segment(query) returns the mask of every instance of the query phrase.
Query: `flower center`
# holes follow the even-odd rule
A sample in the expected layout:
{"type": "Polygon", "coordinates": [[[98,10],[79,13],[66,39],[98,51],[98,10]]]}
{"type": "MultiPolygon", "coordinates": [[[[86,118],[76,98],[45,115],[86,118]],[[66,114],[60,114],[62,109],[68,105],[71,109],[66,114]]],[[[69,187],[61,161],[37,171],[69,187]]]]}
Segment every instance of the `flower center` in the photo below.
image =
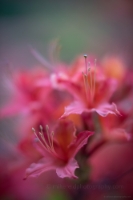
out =
{"type": "Polygon", "coordinates": [[[87,62],[87,55],[84,55],[85,61],[85,70],[86,68],[85,72],[82,72],[84,83],[85,90],[87,102],[88,104],[89,102],[89,106],[92,106],[93,104],[95,92],[95,75],[96,77],[95,73],[96,61],[95,59],[95,62],[93,70],[91,66],[90,68],[90,62],[87,62]]]}
{"type": "Polygon", "coordinates": [[[53,142],[54,132],[53,131],[51,132],[49,131],[49,127],[50,126],[46,125],[46,133],[47,139],[44,135],[43,128],[40,124],[40,132],[37,133],[39,134],[37,134],[35,129],[33,127],[32,130],[37,138],[38,138],[39,141],[42,145],[44,149],[50,153],[51,152],[55,152],[54,145],[53,147],[53,142]]]}

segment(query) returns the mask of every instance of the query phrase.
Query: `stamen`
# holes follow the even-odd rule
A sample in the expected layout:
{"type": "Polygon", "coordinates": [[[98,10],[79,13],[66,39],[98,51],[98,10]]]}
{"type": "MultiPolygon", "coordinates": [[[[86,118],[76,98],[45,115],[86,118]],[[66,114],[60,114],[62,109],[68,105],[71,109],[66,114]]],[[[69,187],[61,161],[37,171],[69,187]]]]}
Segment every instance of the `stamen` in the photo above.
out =
{"type": "Polygon", "coordinates": [[[43,132],[43,128],[41,124],[40,127],[41,132],[43,132]]]}
{"type": "Polygon", "coordinates": [[[82,72],[84,83],[86,96],[87,100],[90,100],[88,98],[88,94],[90,87],[88,83],[88,80],[86,79],[88,79],[86,74],[85,74],[82,72]],[[89,89],[88,90],[88,88],[89,88],[89,89]]]}
{"type": "Polygon", "coordinates": [[[46,126],[46,130],[48,141],[48,143],[46,140],[44,136],[43,129],[43,128],[40,124],[39,128],[40,126],[40,133],[39,131],[38,136],[35,129],[33,127],[32,130],[37,138],[38,138],[39,142],[42,144],[43,148],[49,152],[55,152],[53,144],[53,138],[54,134],[53,130],[50,134],[49,130],[49,126],[47,124],[46,126]]]}
{"type": "MultiPolygon", "coordinates": [[[[87,55],[84,55],[85,61],[85,66],[86,72],[81,74],[83,74],[84,83],[85,87],[85,91],[87,99],[87,101],[91,102],[89,103],[92,104],[93,102],[95,91],[95,68],[92,70],[90,66],[91,65],[89,61],[87,66],[87,55]]],[[[96,60],[95,58],[95,63],[94,67],[96,67],[96,60]]]]}
{"type": "Polygon", "coordinates": [[[88,62],[88,73],[90,71],[91,67],[90,66],[90,62],[88,62]]]}
{"type": "Polygon", "coordinates": [[[50,126],[46,125],[46,132],[49,133],[49,127],[50,126]]]}
{"type": "Polygon", "coordinates": [[[97,60],[95,58],[94,69],[94,76],[93,80],[94,78],[94,82],[93,95],[93,99],[94,97],[95,91],[95,87],[96,79],[95,81],[96,77],[96,64],[97,60]]]}
{"type": "Polygon", "coordinates": [[[85,61],[86,73],[87,75],[87,55],[86,54],[84,55],[85,61]]]}
{"type": "MultiPolygon", "coordinates": [[[[36,139],[37,137],[39,141],[43,147],[44,148],[47,150],[48,149],[44,146],[43,142],[45,142],[44,143],[46,142],[44,138],[43,140],[43,135],[42,130],[41,131],[40,133],[39,131],[39,134],[41,137],[43,141],[42,143],[42,141],[41,140],[37,134],[35,129],[33,127],[32,130],[34,133],[36,137],[36,139]]],[[[42,128],[42,125],[41,128],[39,129],[43,129],[42,128]]]]}
{"type": "Polygon", "coordinates": [[[32,131],[35,132],[36,132],[34,128],[32,126],[32,131]]]}
{"type": "Polygon", "coordinates": [[[49,145],[47,142],[45,138],[44,139],[43,128],[40,124],[40,128],[41,132],[39,132],[41,137],[43,140],[48,150],[49,149],[50,151],[51,145],[49,137],[49,128],[47,124],[46,127],[46,131],[49,143],[49,145]]]}
{"type": "Polygon", "coordinates": [[[52,143],[51,146],[54,151],[53,141],[54,133],[54,131],[52,131],[51,134],[52,140],[51,138],[52,143]]]}
{"type": "Polygon", "coordinates": [[[46,127],[46,131],[49,143],[50,146],[52,146],[52,140],[50,136],[49,126],[47,124],[46,127]]]}
{"type": "Polygon", "coordinates": [[[32,130],[36,137],[38,138],[37,133],[36,135],[36,131],[32,126],[32,130]]]}
{"type": "Polygon", "coordinates": [[[90,65],[90,61],[88,64],[89,68],[89,72],[90,80],[90,97],[91,103],[93,99],[92,98],[93,94],[92,96],[93,90],[92,92],[93,88],[92,90],[93,86],[93,82],[92,71],[90,65]]]}
{"type": "Polygon", "coordinates": [[[46,141],[42,132],[39,132],[40,135],[45,145],[47,150],[50,150],[50,148],[46,141]]]}

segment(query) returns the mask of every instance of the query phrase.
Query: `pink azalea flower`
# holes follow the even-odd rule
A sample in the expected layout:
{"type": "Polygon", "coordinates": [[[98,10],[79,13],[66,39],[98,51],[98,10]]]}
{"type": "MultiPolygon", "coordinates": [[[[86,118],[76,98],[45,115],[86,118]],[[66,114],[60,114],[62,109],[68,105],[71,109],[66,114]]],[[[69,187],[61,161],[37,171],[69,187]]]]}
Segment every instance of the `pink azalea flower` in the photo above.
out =
{"type": "Polygon", "coordinates": [[[105,139],[105,140],[121,142],[126,142],[131,140],[132,139],[132,135],[131,132],[130,127],[132,127],[132,123],[130,123],[131,119],[130,119],[131,117],[123,113],[121,117],[118,117],[114,115],[109,115],[105,118],[101,117],[99,118],[100,122],[100,125],[102,129],[102,134],[105,139]]]}
{"type": "MultiPolygon", "coordinates": [[[[67,81],[69,82],[70,80],[74,83],[80,81],[82,77],[82,73],[84,69],[84,59],[82,55],[78,56],[70,65],[71,66],[68,66],[62,63],[62,67],[56,66],[56,73],[54,70],[50,77],[51,79],[51,83],[54,89],[55,88],[59,90],[63,90],[66,89],[71,93],[73,93],[73,91],[70,86],[69,88],[66,83],[65,85],[64,82],[67,81]]],[[[91,56],[89,56],[89,60],[92,60],[93,57],[91,56]]]]}
{"type": "Polygon", "coordinates": [[[12,96],[9,103],[1,108],[0,113],[0,117],[6,117],[15,115],[19,113],[26,115],[37,110],[41,109],[43,103],[44,104],[45,103],[45,99],[50,90],[51,89],[49,80],[48,79],[45,70],[41,69],[42,70],[39,69],[28,72],[19,72],[12,74],[12,79],[10,83],[11,86],[12,84],[12,96]],[[45,88],[43,82],[43,87],[40,83],[41,79],[44,79],[45,84],[45,88]]]}
{"type": "Polygon", "coordinates": [[[121,84],[127,72],[127,70],[124,64],[125,63],[121,61],[123,60],[118,57],[112,56],[114,57],[110,56],[106,56],[102,61],[102,66],[101,66],[106,76],[110,78],[114,78],[118,80],[116,81],[120,82],[118,83],[121,84]]]}
{"type": "Polygon", "coordinates": [[[44,157],[38,163],[34,163],[26,170],[26,174],[25,179],[29,176],[35,177],[40,175],[41,173],[52,170],[56,170],[57,175],[62,178],[66,177],[73,178],[77,178],[77,177],[74,173],[75,169],[79,167],[77,162],[74,157],[82,147],[86,144],[88,139],[92,134],[92,132],[86,131],[80,132],[77,136],[76,134],[76,130],[72,122],[68,121],[61,120],[58,124],[54,131],[50,132],[48,126],[46,126],[46,133],[44,130],[44,133],[41,125],[40,128],[40,132],[38,133],[33,129],[37,139],[39,140],[40,144],[36,144],[37,149],[41,152],[44,157]]]}
{"type": "Polygon", "coordinates": [[[70,80],[65,80],[61,79],[58,81],[65,85],[63,86],[73,95],[75,100],[69,105],[65,107],[65,111],[62,117],[65,117],[71,114],[81,114],[84,112],[96,112],[100,115],[104,117],[105,117],[109,114],[120,114],[115,104],[114,103],[110,104],[109,101],[113,93],[116,89],[117,85],[117,82],[113,79],[107,79],[102,72],[102,70],[98,69],[94,66],[90,67],[90,65],[88,68],[87,60],[87,56],[85,56],[86,70],[84,74],[84,72],[82,73],[83,77],[83,80],[79,80],[75,82],[70,80]]]}

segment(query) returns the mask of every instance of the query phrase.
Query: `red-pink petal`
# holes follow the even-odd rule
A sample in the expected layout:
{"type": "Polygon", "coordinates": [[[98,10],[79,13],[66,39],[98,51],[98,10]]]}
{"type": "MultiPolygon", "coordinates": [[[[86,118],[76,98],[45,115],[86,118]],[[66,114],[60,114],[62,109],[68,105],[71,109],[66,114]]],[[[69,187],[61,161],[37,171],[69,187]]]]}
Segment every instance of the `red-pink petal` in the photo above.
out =
{"type": "Polygon", "coordinates": [[[84,132],[80,132],[77,136],[77,138],[76,142],[72,145],[71,144],[70,151],[70,157],[74,157],[82,147],[86,144],[87,144],[88,139],[92,134],[93,136],[93,132],[87,131],[82,131],[84,132]]]}
{"type": "Polygon", "coordinates": [[[98,107],[97,108],[93,108],[92,111],[96,111],[97,113],[103,117],[106,117],[108,114],[121,115],[116,106],[113,102],[112,104],[105,103],[103,104],[102,104],[98,107]]]}
{"type": "Polygon", "coordinates": [[[73,102],[69,105],[66,107],[65,106],[65,111],[63,115],[60,117],[62,118],[67,116],[71,114],[80,114],[86,110],[85,106],[82,102],[78,101],[75,101],[73,102]]]}
{"type": "Polygon", "coordinates": [[[76,130],[74,125],[72,121],[64,120],[60,120],[56,127],[54,131],[54,138],[60,147],[60,148],[65,149],[67,149],[68,146],[75,141],[76,138],[75,133],[76,135],[76,130]]]}
{"type": "Polygon", "coordinates": [[[73,158],[70,160],[69,159],[69,163],[63,167],[57,168],[56,171],[57,175],[61,178],[69,177],[70,178],[78,178],[74,173],[76,168],[79,168],[77,161],[73,158]]]}
{"type": "Polygon", "coordinates": [[[48,158],[44,158],[42,159],[37,163],[32,163],[29,168],[26,169],[26,173],[24,179],[28,179],[26,178],[30,176],[33,177],[37,177],[44,172],[52,170],[56,168],[55,164],[53,159],[48,158]]]}
{"type": "Polygon", "coordinates": [[[1,107],[0,114],[0,118],[9,117],[13,116],[19,113],[20,111],[21,113],[22,106],[19,104],[15,102],[16,103],[11,103],[8,105],[2,108],[1,107]]]}
{"type": "MultiPolygon", "coordinates": [[[[73,82],[71,78],[64,73],[59,73],[57,74],[52,74],[51,77],[51,82],[53,87],[60,90],[64,90],[70,93],[74,98],[78,100],[82,100],[84,95],[84,92],[83,92],[80,84],[78,83],[73,82]],[[82,96],[81,94],[82,92],[82,96]]],[[[82,76],[82,73],[81,74],[82,76]]]]}
{"type": "Polygon", "coordinates": [[[110,133],[108,133],[107,137],[106,135],[107,139],[114,141],[123,142],[124,142],[132,140],[131,139],[131,134],[125,131],[127,130],[120,128],[114,128],[116,129],[112,129],[111,128],[110,133]]]}

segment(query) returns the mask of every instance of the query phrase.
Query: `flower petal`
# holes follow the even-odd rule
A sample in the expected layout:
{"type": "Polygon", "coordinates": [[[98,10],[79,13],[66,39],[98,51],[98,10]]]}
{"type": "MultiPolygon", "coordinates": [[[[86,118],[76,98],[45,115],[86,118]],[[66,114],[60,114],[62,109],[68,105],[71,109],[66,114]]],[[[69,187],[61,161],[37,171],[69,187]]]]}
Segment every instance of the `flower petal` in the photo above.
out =
{"type": "Polygon", "coordinates": [[[82,131],[84,132],[80,132],[77,136],[77,139],[75,143],[72,145],[71,144],[70,151],[70,155],[68,156],[73,157],[74,157],[82,147],[86,144],[87,144],[88,139],[92,134],[93,136],[93,132],[87,131],[82,131]]]}
{"type": "Polygon", "coordinates": [[[108,114],[121,115],[117,108],[116,104],[112,103],[112,104],[111,104],[106,103],[102,104],[98,107],[97,108],[93,108],[92,111],[96,111],[97,113],[103,117],[106,117],[108,114]]]}
{"type": "Polygon", "coordinates": [[[30,176],[33,177],[37,177],[41,174],[46,171],[49,171],[55,169],[56,167],[53,159],[48,158],[44,158],[42,159],[37,163],[32,163],[28,169],[27,167],[26,173],[24,179],[28,179],[26,178],[30,176]]]}
{"type": "Polygon", "coordinates": [[[22,107],[22,105],[18,103],[14,102],[13,102],[8,105],[2,108],[1,107],[0,114],[0,118],[9,117],[13,116],[17,114],[21,111],[22,107]]]}
{"type": "Polygon", "coordinates": [[[78,178],[74,173],[75,169],[80,167],[78,165],[78,164],[76,160],[72,158],[69,162],[65,167],[57,168],[56,171],[57,175],[61,178],[69,177],[70,178],[78,178]]]}
{"type": "Polygon", "coordinates": [[[105,136],[106,138],[107,139],[111,141],[122,142],[130,141],[131,139],[131,134],[125,131],[127,130],[120,128],[114,128],[116,129],[112,129],[107,132],[105,136]]]}
{"type": "Polygon", "coordinates": [[[73,101],[71,104],[66,107],[65,106],[65,111],[63,115],[60,117],[62,118],[67,116],[71,114],[80,114],[84,111],[86,110],[85,106],[82,102],[78,101],[73,101]]]}
{"type": "Polygon", "coordinates": [[[76,135],[76,130],[74,125],[71,121],[65,120],[60,120],[56,128],[55,129],[54,134],[54,138],[58,144],[62,149],[66,150],[70,144],[74,142],[76,138],[75,133],[76,135]]]}

